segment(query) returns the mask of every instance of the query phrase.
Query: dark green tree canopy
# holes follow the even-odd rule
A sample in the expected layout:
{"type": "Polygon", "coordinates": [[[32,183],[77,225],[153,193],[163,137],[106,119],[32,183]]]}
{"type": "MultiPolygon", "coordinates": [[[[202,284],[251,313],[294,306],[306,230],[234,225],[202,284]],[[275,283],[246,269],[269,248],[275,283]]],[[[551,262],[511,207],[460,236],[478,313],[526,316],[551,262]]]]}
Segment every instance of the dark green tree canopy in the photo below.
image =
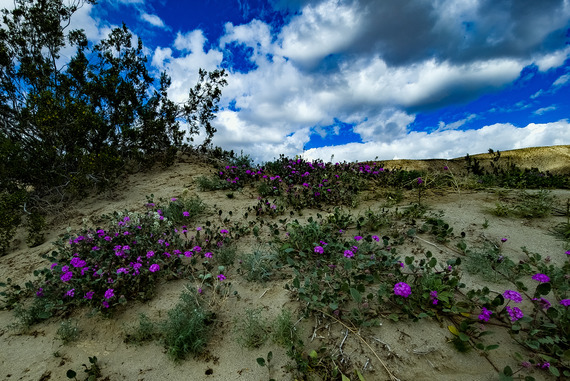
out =
{"type": "Polygon", "coordinates": [[[77,193],[96,184],[104,184],[118,175],[127,163],[134,161],[144,166],[159,159],[166,163],[171,162],[174,154],[185,147],[200,130],[206,131],[206,135],[203,145],[209,146],[216,131],[211,123],[217,111],[222,87],[226,85],[226,74],[222,69],[211,72],[200,70],[198,83],[189,92],[188,99],[181,104],[174,103],[166,96],[172,80],[163,72],[157,80],[149,72],[141,40],[135,41],[125,25],[112,31],[107,38],[95,45],[89,43],[83,30],[68,30],[72,15],[86,3],[95,4],[95,0],[15,0],[15,9],[2,11],[3,25],[0,29],[0,180],[0,191],[10,191],[15,188],[32,187],[39,196],[71,189],[77,193]],[[67,46],[75,47],[77,53],[67,62],[61,63],[60,50],[67,46]],[[187,121],[188,130],[181,130],[181,121],[187,121]]]}

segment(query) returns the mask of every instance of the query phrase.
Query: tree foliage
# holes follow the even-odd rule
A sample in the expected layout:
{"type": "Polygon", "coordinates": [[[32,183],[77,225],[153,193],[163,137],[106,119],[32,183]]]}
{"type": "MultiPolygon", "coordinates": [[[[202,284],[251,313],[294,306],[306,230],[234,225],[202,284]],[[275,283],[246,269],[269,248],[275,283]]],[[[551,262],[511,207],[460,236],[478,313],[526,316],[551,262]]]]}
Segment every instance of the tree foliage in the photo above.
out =
{"type": "Polygon", "coordinates": [[[208,147],[216,130],[211,123],[217,111],[222,87],[226,85],[226,74],[222,69],[209,72],[200,69],[198,84],[190,90],[186,101],[178,104],[169,99],[167,93],[172,80],[164,71],[157,80],[149,72],[142,42],[134,37],[125,25],[115,29],[103,40],[96,44],[90,43],[83,30],[68,30],[72,15],[84,4],[95,4],[96,0],[14,0],[14,10],[3,9],[0,34],[0,193],[10,194],[24,189],[33,190],[35,197],[70,194],[83,194],[89,189],[107,185],[133,163],[145,167],[158,161],[170,164],[178,150],[186,148],[196,134],[205,131],[206,135],[203,145],[208,147]],[[68,60],[63,60],[61,50],[75,50],[75,54],[68,60]],[[181,127],[183,121],[189,126],[185,132],[181,127]]]}

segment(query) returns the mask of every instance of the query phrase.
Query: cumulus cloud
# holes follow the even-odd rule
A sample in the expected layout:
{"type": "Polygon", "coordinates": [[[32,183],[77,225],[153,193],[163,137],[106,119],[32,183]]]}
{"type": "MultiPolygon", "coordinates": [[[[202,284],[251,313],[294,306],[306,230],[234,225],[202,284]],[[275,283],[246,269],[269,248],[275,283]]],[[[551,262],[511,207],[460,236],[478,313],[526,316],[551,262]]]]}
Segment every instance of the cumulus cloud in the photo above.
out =
{"type": "Polygon", "coordinates": [[[219,67],[222,61],[223,55],[220,51],[213,49],[205,50],[206,38],[201,30],[195,30],[188,33],[178,33],[173,44],[175,51],[170,48],[157,47],[154,52],[151,62],[159,70],[166,70],[172,79],[172,85],[169,90],[169,96],[176,102],[182,102],[187,98],[189,90],[194,87],[199,77],[198,75],[199,69],[204,69],[210,71],[214,70],[219,67]]]}
{"type": "MultiPolygon", "coordinates": [[[[436,131],[429,133],[409,130],[418,113],[468,102],[511,85],[528,65],[536,65],[540,73],[557,68],[570,56],[570,47],[565,46],[565,34],[570,16],[570,3],[566,0],[548,0],[537,2],[474,0],[348,0],[296,1],[269,0],[276,11],[289,11],[282,24],[254,19],[245,24],[226,23],[221,37],[210,44],[202,30],[179,31],[168,46],[155,47],[151,63],[158,70],[165,70],[172,77],[171,98],[177,102],[183,101],[196,82],[199,67],[210,71],[223,66],[229,68],[228,86],[223,89],[220,112],[214,123],[218,131],[213,143],[235,151],[243,150],[262,160],[269,160],[281,153],[293,156],[302,152],[312,134],[339,134],[339,125],[349,124],[363,142],[306,151],[327,160],[334,151],[350,160],[374,158],[381,151],[397,157],[452,157],[479,150],[485,153],[491,140],[505,142],[498,149],[509,149],[519,138],[527,142],[540,140],[537,135],[542,132],[552,141],[550,130],[559,131],[564,122],[550,123],[547,130],[530,126],[519,128],[506,124],[487,126],[475,131],[464,128],[478,116],[468,113],[451,122],[432,126],[436,131]],[[251,64],[245,72],[233,69],[232,64],[241,59],[251,64]]],[[[569,75],[562,75],[547,89],[536,91],[531,97],[537,115],[556,110],[538,103],[538,98],[567,84],[569,75]]],[[[137,5],[142,18],[153,25],[163,27],[161,19],[137,5]]],[[[250,15],[254,12],[247,1],[239,0],[240,12],[250,15]]],[[[530,102],[516,105],[517,110],[530,107],[530,102]]]]}
{"type": "Polygon", "coordinates": [[[473,154],[486,152],[490,148],[497,150],[504,150],[540,146],[561,145],[570,142],[570,124],[567,119],[556,122],[544,124],[531,124],[521,128],[516,127],[511,124],[494,124],[475,130],[452,130],[431,133],[421,132],[411,132],[403,138],[385,142],[352,143],[340,146],[315,148],[305,151],[303,156],[309,160],[320,159],[327,161],[334,155],[334,161],[361,161],[374,160],[377,156],[379,160],[404,159],[421,159],[438,158],[449,159],[463,156],[468,153],[473,154]]]}
{"type": "Polygon", "coordinates": [[[165,25],[163,21],[156,15],[150,14],[143,12],[140,16],[142,20],[143,20],[152,25],[156,27],[163,28],[165,25]]]}

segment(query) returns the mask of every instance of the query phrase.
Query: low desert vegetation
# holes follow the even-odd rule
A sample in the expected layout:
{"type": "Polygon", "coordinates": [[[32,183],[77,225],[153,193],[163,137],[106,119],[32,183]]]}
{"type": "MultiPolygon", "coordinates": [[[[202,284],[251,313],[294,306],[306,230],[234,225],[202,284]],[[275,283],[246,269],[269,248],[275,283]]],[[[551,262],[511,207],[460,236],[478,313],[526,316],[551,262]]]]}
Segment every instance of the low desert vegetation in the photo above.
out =
{"type": "MultiPolygon", "coordinates": [[[[224,300],[240,297],[231,284],[238,279],[262,285],[275,280],[284,280],[296,309],[285,309],[274,319],[267,318],[263,308],[248,308],[234,318],[231,338],[247,349],[273,345],[284,346],[291,362],[288,371],[295,377],[328,379],[367,378],[366,373],[349,361],[341,361],[343,354],[326,348],[311,349],[299,333],[298,322],[309,319],[326,320],[345,326],[346,335],[355,335],[382,364],[380,357],[358,332],[375,327],[386,319],[422,324],[423,320],[437,320],[454,336],[450,343],[460,352],[477,351],[494,366],[500,379],[535,378],[526,372],[531,368],[558,378],[570,376],[568,330],[570,326],[570,250],[559,254],[565,257],[562,266],[554,266],[548,257],[521,248],[522,260],[515,260],[504,252],[507,238],[485,241],[476,246],[466,243],[465,233],[454,231],[443,212],[430,210],[426,202],[426,193],[443,189],[460,192],[481,181],[499,184],[514,171],[522,176],[514,191],[506,188],[497,195],[497,209],[489,210],[489,220],[494,216],[529,220],[564,211],[564,204],[553,195],[548,174],[537,178],[546,179],[541,190],[520,190],[537,174],[511,167],[500,171],[496,160],[492,172],[481,173],[473,164],[462,173],[451,174],[447,165],[434,173],[385,169],[382,163],[330,163],[283,158],[260,166],[252,163],[247,157],[219,166],[210,180],[200,177],[197,184],[202,191],[258,192],[257,201],[238,218],[194,196],[185,195],[156,200],[152,194],[138,210],[125,210],[91,219],[97,223],[64,233],[45,257],[51,265],[33,272],[36,278],[22,286],[17,279],[6,279],[2,293],[4,308],[13,309],[17,322],[13,328],[25,331],[47,319],[62,318],[58,336],[66,344],[78,336],[77,324],[63,318],[83,308],[104,316],[124,313],[131,305],[154,298],[157,286],[175,279],[188,281],[178,304],[159,320],[140,314],[138,321],[125,329],[125,341],[139,345],[152,341],[160,343],[173,361],[182,361],[189,356],[199,358],[207,352],[224,300]],[[521,364],[517,369],[493,363],[493,353],[501,347],[492,337],[495,330],[506,330],[520,349],[511,355],[521,364]],[[410,249],[409,243],[417,239],[451,248],[447,259],[421,247],[410,249]],[[378,209],[351,210],[372,191],[382,195],[378,209]],[[467,274],[494,287],[468,288],[463,279],[467,274]],[[239,251],[241,239],[257,240],[257,244],[239,251]],[[399,205],[405,193],[412,202],[406,207],[399,205]]],[[[553,234],[569,246],[564,223],[552,227],[553,234]]],[[[271,353],[257,361],[273,374],[271,353]]],[[[570,184],[566,176],[556,183],[567,189],[570,184]]],[[[395,380],[388,366],[383,369],[395,380]]]]}

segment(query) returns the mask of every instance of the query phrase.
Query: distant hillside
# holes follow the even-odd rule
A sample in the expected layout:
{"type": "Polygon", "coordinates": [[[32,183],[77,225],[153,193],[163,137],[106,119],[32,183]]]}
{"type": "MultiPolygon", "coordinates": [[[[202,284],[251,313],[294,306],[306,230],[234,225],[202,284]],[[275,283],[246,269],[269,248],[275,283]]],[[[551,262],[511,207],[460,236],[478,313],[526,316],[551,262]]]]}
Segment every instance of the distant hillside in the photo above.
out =
{"type": "MultiPolygon", "coordinates": [[[[559,174],[570,174],[570,145],[561,145],[559,146],[535,147],[518,149],[505,151],[500,151],[499,165],[506,166],[512,163],[521,168],[537,168],[541,171],[548,171],[559,174]]],[[[446,165],[450,166],[454,170],[460,170],[465,168],[465,156],[448,160],[442,159],[414,160],[405,160],[407,159],[384,161],[385,167],[391,169],[395,168],[423,170],[437,170],[442,168],[446,165]]],[[[488,153],[470,155],[471,158],[479,160],[480,164],[485,167],[489,167],[489,163],[493,160],[494,155],[488,153]]]]}

